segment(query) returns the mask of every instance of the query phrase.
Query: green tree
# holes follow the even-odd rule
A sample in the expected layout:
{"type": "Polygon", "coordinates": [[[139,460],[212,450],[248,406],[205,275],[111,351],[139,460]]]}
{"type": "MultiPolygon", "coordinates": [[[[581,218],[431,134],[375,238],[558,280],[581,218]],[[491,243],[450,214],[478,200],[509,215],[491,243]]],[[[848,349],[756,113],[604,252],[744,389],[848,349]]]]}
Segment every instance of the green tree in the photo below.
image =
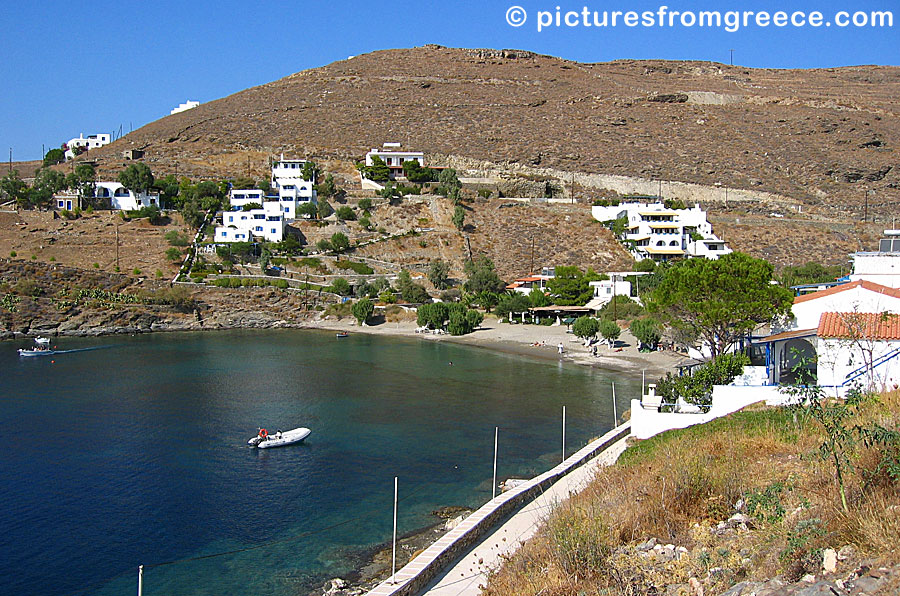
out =
{"type": "Polygon", "coordinates": [[[465,223],[465,210],[462,206],[458,205],[454,208],[452,219],[453,224],[459,231],[463,230],[465,223]]]}
{"type": "Polygon", "coordinates": [[[185,202],[182,207],[181,212],[185,222],[185,224],[192,228],[197,229],[202,225],[205,220],[206,214],[203,210],[199,200],[195,197],[185,202]]]}
{"type": "Polygon", "coordinates": [[[575,336],[584,339],[595,337],[599,330],[600,330],[601,324],[597,319],[587,316],[581,316],[576,319],[572,327],[572,331],[575,336]]]}
{"type": "Polygon", "coordinates": [[[659,313],[674,326],[695,334],[709,350],[713,359],[758,325],[770,322],[776,317],[789,314],[794,295],[788,290],[772,283],[773,266],[767,262],[741,253],[731,253],[716,260],[692,259],[678,263],[669,268],[659,286],[652,292],[648,306],[651,312],[659,313]]]}
{"type": "Polygon", "coordinates": [[[417,183],[421,183],[430,182],[435,180],[435,171],[429,168],[423,167],[419,164],[418,160],[408,160],[403,163],[403,169],[404,175],[410,182],[417,183]]]}
{"type": "Polygon", "coordinates": [[[296,210],[297,215],[300,216],[312,218],[316,218],[318,214],[318,208],[316,204],[311,202],[306,202],[299,205],[296,210]]]}
{"type": "Polygon", "coordinates": [[[648,350],[652,351],[656,350],[661,338],[661,331],[657,322],[651,318],[635,319],[630,326],[630,331],[639,342],[641,350],[648,350]]]}
{"type": "Polygon", "coordinates": [[[129,165],[124,171],[119,173],[118,180],[124,187],[135,193],[143,193],[148,191],[154,184],[154,177],[149,166],[141,162],[129,165]]]}
{"type": "Polygon", "coordinates": [[[349,206],[346,205],[339,207],[336,211],[337,218],[342,221],[346,221],[348,220],[352,221],[357,219],[354,210],[349,206]]]}
{"type": "Polygon", "coordinates": [[[317,214],[319,219],[324,219],[330,216],[334,211],[331,205],[326,200],[322,200],[317,202],[317,214]]]}
{"type": "Polygon", "coordinates": [[[371,317],[374,312],[374,305],[369,299],[364,297],[354,303],[351,309],[352,314],[357,320],[360,326],[364,326],[365,324],[371,317]]]}
{"type": "Polygon", "coordinates": [[[601,280],[603,276],[598,275],[590,268],[586,273],[574,266],[560,266],[555,268],[555,277],[548,280],[547,284],[556,305],[570,305],[583,306],[592,298],[593,292],[588,282],[601,280]]]}
{"type": "Polygon", "coordinates": [[[372,166],[366,166],[360,163],[357,167],[364,177],[375,182],[387,182],[390,178],[390,169],[378,155],[372,157],[372,166]]]}
{"type": "Polygon", "coordinates": [[[330,240],[331,244],[333,250],[337,252],[343,252],[350,248],[350,243],[349,239],[346,235],[341,232],[337,232],[332,235],[330,240]]]}
{"type": "Polygon", "coordinates": [[[20,178],[17,170],[13,169],[5,176],[0,181],[0,190],[7,201],[8,199],[16,202],[17,206],[25,208],[28,204],[28,188],[25,182],[20,178]]]}
{"type": "Polygon", "coordinates": [[[251,189],[256,188],[256,184],[254,178],[244,177],[236,177],[231,183],[231,188],[236,190],[251,189]]]}
{"type": "Polygon", "coordinates": [[[180,261],[182,257],[182,253],[179,249],[174,247],[171,247],[167,249],[165,254],[167,259],[174,262],[180,261]]]}
{"type": "Polygon", "coordinates": [[[76,192],[81,199],[91,198],[95,195],[96,173],[94,166],[88,163],[80,163],[75,168],[73,172],[66,177],[66,184],[68,188],[76,192]]]}
{"type": "Polygon", "coordinates": [[[37,171],[33,185],[28,194],[28,201],[33,207],[40,208],[48,207],[52,202],[54,194],[66,188],[66,177],[62,173],[50,168],[43,168],[37,171]]]}
{"type": "Polygon", "coordinates": [[[551,298],[539,288],[534,287],[528,295],[531,302],[532,307],[536,308],[548,306],[552,304],[551,298]]]}
{"type": "Polygon", "coordinates": [[[402,270],[399,275],[397,285],[398,290],[403,300],[410,303],[426,303],[431,301],[430,296],[423,286],[412,281],[410,273],[406,270],[402,270]]]}
{"type": "Polygon", "coordinates": [[[358,201],[358,208],[363,211],[369,211],[372,207],[372,200],[369,198],[363,198],[358,201]]]}
{"type": "Polygon", "coordinates": [[[43,159],[43,166],[46,167],[59,164],[65,161],[65,153],[63,149],[59,148],[55,148],[48,150],[43,159]]]}
{"type": "Polygon", "coordinates": [[[483,255],[474,261],[465,262],[464,272],[468,278],[464,285],[465,291],[475,294],[487,291],[496,293],[504,291],[506,285],[504,281],[500,279],[495,269],[494,263],[488,257],[483,255]]]}
{"type": "Polygon", "coordinates": [[[508,317],[510,314],[515,315],[529,311],[532,306],[531,300],[525,295],[519,292],[513,291],[500,296],[497,304],[494,309],[494,313],[497,317],[502,318],[508,317]]]}
{"type": "Polygon", "coordinates": [[[614,344],[615,340],[619,337],[621,330],[615,322],[610,320],[602,320],[599,325],[599,332],[611,348],[614,344]]]}
{"type": "Polygon", "coordinates": [[[341,296],[351,296],[353,292],[352,293],[352,288],[349,283],[346,279],[342,277],[338,277],[332,281],[332,283],[329,288],[330,291],[341,296]]]}
{"type": "Polygon", "coordinates": [[[303,165],[301,172],[302,179],[315,183],[320,171],[318,167],[314,162],[310,161],[306,161],[303,165]]]}
{"type": "Polygon", "coordinates": [[[454,201],[458,199],[462,185],[458,178],[456,170],[452,168],[446,168],[441,170],[438,176],[438,181],[439,185],[436,189],[437,193],[446,197],[453,199],[454,201]]]}
{"type": "Polygon", "coordinates": [[[436,289],[442,290],[447,288],[449,284],[449,280],[450,264],[440,259],[430,261],[427,274],[429,280],[436,289]]]}

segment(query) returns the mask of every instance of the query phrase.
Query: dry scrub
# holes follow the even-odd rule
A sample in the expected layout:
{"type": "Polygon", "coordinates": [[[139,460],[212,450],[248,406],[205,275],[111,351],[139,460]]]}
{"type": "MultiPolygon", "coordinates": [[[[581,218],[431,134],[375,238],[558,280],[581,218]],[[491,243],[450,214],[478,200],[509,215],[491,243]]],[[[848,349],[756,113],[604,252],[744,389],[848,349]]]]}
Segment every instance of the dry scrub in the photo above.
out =
{"type": "MultiPolygon", "coordinates": [[[[708,424],[661,435],[630,447],[616,465],[603,469],[588,489],[559,507],[536,538],[527,543],[492,576],[485,595],[506,596],[517,594],[642,595],[672,593],[719,594],[740,581],[764,581],[777,576],[785,582],[795,582],[807,574],[818,575],[822,569],[823,549],[840,550],[844,567],[860,557],[873,557],[886,564],[897,564],[896,546],[900,537],[900,493],[896,478],[877,468],[886,450],[858,445],[850,456],[854,468],[848,484],[849,514],[842,512],[832,466],[816,453],[823,437],[813,421],[798,426],[787,410],[756,406],[708,424]]],[[[869,404],[853,423],[876,422],[890,429],[900,428],[900,392],[894,391],[869,404]]]]}

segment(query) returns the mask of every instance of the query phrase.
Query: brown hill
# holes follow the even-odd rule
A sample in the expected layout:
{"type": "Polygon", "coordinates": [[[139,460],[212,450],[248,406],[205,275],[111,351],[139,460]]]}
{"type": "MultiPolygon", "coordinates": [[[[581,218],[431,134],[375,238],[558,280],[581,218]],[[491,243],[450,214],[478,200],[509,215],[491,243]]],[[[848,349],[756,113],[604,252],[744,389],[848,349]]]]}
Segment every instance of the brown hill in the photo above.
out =
{"type": "Polygon", "coordinates": [[[369,147],[394,139],[432,154],[594,173],[615,174],[780,193],[809,205],[854,207],[864,201],[864,189],[871,189],[870,212],[888,215],[900,201],[900,175],[895,150],[900,142],[897,97],[900,92],[900,67],[870,66],[806,70],[755,69],[704,62],[636,61],[585,64],[519,51],[472,50],[426,46],[421,48],[380,51],[298,73],[148,124],[106,148],[90,153],[105,167],[119,168],[122,148],[143,147],[154,170],[208,176],[263,175],[268,155],[284,151],[293,155],[359,159],[369,147]]]}

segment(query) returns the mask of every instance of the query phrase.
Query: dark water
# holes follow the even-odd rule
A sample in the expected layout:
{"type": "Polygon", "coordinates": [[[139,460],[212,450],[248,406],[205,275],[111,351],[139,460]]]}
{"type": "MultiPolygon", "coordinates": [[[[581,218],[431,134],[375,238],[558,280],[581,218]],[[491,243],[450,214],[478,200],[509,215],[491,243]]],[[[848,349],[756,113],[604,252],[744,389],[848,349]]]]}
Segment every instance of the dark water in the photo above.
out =
{"type": "MultiPolygon", "coordinates": [[[[568,453],[612,427],[610,376],[589,369],[442,343],[355,335],[338,341],[333,333],[287,330],[58,340],[59,349],[100,348],[22,360],[14,352],[26,342],[0,344],[0,426],[4,434],[0,457],[0,594],[135,594],[138,564],[145,564],[145,595],[256,594],[305,594],[313,586],[356,569],[361,552],[390,539],[394,475],[400,482],[399,532],[404,533],[436,522],[429,512],[443,505],[479,506],[490,498],[494,426],[500,426],[498,477],[535,475],[560,461],[560,407],[566,404],[568,453]],[[245,446],[260,424],[271,430],[308,426],[313,432],[303,445],[260,451],[245,446]]],[[[639,381],[616,379],[620,413],[639,388],[639,381]]]]}

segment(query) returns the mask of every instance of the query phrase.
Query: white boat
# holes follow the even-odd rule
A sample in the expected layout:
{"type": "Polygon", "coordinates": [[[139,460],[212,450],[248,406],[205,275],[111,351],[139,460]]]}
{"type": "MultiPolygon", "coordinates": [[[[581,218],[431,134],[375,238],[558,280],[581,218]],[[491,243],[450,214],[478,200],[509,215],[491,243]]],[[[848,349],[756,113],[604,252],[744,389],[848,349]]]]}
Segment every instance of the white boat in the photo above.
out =
{"type": "Polygon", "coordinates": [[[269,434],[266,429],[260,429],[257,435],[248,441],[248,445],[262,449],[289,445],[303,441],[311,432],[308,428],[302,427],[287,431],[279,431],[269,434]]]}
{"type": "Polygon", "coordinates": [[[18,349],[18,354],[23,357],[44,356],[56,354],[57,352],[50,348],[50,338],[38,337],[34,339],[35,345],[31,348],[18,349]]]}

